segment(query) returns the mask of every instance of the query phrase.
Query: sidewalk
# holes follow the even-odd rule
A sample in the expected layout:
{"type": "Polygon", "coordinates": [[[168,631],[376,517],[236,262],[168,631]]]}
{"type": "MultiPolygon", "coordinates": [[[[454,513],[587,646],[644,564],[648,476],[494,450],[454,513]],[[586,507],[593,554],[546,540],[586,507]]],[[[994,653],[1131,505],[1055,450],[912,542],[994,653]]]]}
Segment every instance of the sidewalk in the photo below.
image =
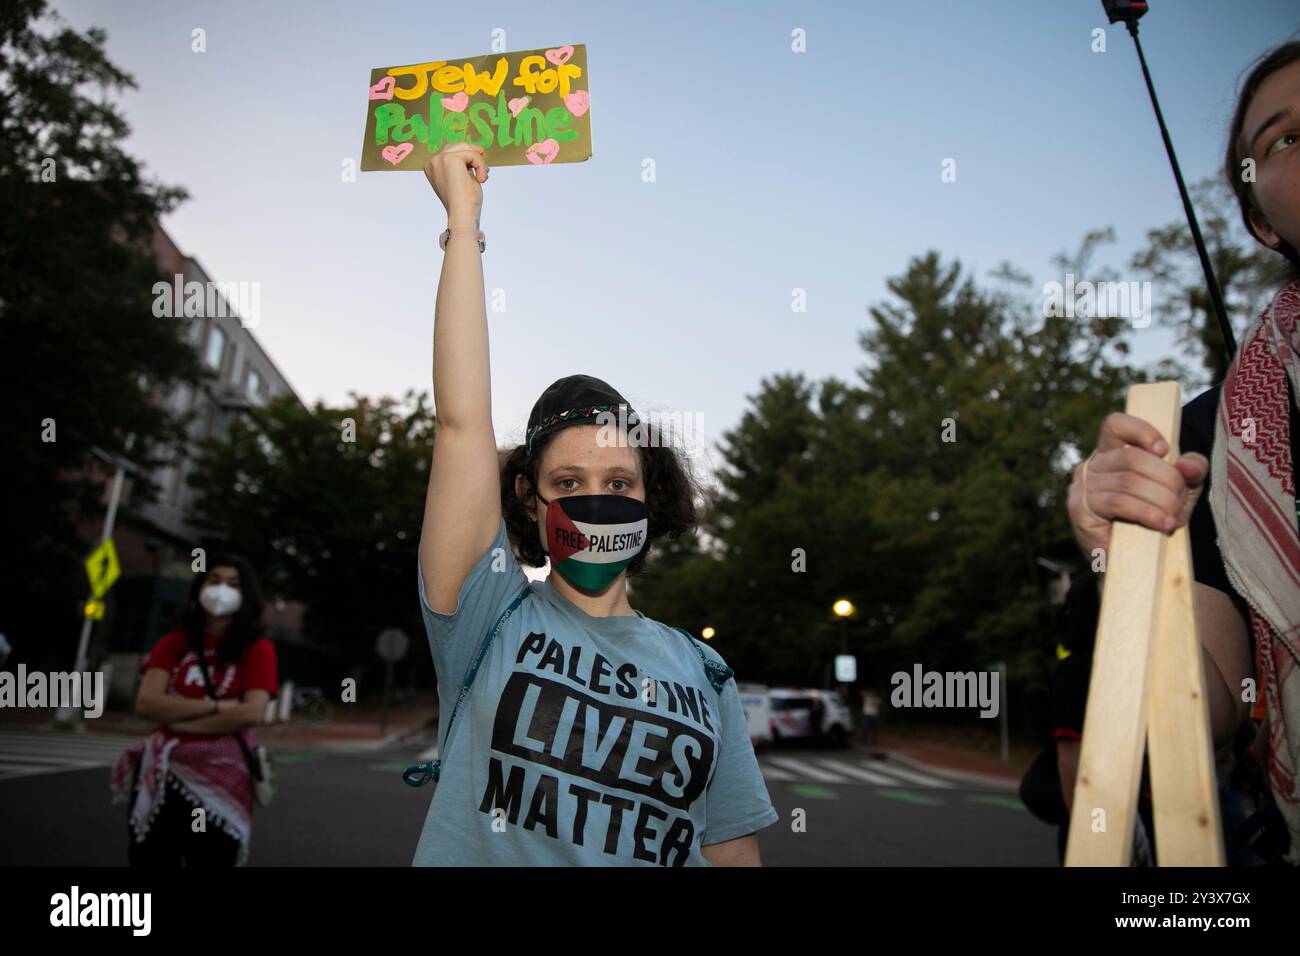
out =
{"type": "Polygon", "coordinates": [[[397,744],[404,738],[436,726],[438,707],[430,703],[390,711],[385,729],[380,731],[380,707],[363,708],[359,705],[346,705],[347,720],[336,718],[323,723],[304,719],[257,728],[258,739],[272,751],[316,751],[342,753],[378,751],[397,744]]]}

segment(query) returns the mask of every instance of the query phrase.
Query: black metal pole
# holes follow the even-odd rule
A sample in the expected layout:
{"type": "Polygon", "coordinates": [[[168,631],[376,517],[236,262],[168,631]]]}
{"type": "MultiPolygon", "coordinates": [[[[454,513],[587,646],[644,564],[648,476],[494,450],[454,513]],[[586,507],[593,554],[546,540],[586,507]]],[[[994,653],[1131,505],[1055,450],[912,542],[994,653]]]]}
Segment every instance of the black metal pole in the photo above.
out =
{"type": "Polygon", "coordinates": [[[1136,19],[1129,19],[1126,23],[1135,45],[1148,91],[1166,150],[1176,181],[1187,219],[1206,280],[1212,304],[1230,362],[1238,347],[1228,319],[1220,288],[1210,262],[1207,250],[1190,200],[1160,107],[1139,39],[1136,19]]]}

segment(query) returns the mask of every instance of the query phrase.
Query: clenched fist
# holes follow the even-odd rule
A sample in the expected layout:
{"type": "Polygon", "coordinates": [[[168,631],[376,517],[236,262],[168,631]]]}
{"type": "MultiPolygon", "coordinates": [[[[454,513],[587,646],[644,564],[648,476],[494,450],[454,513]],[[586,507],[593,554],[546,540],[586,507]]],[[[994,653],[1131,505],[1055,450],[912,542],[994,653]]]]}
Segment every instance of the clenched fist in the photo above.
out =
{"type": "Polygon", "coordinates": [[[1113,520],[1127,521],[1167,533],[1187,523],[1202,491],[1209,464],[1203,454],[1187,453],[1171,463],[1163,459],[1169,448],[1157,430],[1146,421],[1123,413],[1113,413],[1104,420],[1096,449],[1088,460],[1075,468],[1069,492],[1068,511],[1077,542],[1086,557],[1096,549],[1108,547],[1113,520]]]}
{"type": "Polygon", "coordinates": [[[461,142],[447,144],[427,160],[424,166],[425,175],[447,211],[448,226],[477,229],[482,205],[482,185],[488,179],[488,167],[482,147],[461,142]]]}

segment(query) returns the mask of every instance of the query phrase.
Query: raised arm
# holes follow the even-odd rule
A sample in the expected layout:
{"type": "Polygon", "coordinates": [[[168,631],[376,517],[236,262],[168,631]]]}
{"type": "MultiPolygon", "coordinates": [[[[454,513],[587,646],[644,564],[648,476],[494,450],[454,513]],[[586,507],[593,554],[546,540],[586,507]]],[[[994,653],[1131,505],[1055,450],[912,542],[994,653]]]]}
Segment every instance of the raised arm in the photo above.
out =
{"type": "Polygon", "coordinates": [[[429,607],[438,612],[454,612],[459,588],[476,560],[494,539],[500,519],[499,467],[491,411],[488,341],[482,261],[476,238],[488,169],[480,147],[454,142],[433,155],[424,166],[426,176],[446,210],[451,237],[446,246],[436,299],[434,331],[433,388],[437,425],[419,551],[429,607]]]}

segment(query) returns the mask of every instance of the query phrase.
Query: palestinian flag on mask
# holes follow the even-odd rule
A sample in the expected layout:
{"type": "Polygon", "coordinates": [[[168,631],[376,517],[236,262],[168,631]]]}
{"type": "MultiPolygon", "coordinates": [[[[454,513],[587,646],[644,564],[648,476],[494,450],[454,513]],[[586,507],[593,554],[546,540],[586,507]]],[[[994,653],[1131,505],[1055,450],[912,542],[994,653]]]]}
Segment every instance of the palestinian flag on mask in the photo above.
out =
{"type": "Polygon", "coordinates": [[[623,571],[644,546],[647,529],[644,506],[640,500],[618,495],[575,495],[551,499],[546,514],[548,552],[552,566],[573,585],[588,590],[601,590],[623,571]]]}

